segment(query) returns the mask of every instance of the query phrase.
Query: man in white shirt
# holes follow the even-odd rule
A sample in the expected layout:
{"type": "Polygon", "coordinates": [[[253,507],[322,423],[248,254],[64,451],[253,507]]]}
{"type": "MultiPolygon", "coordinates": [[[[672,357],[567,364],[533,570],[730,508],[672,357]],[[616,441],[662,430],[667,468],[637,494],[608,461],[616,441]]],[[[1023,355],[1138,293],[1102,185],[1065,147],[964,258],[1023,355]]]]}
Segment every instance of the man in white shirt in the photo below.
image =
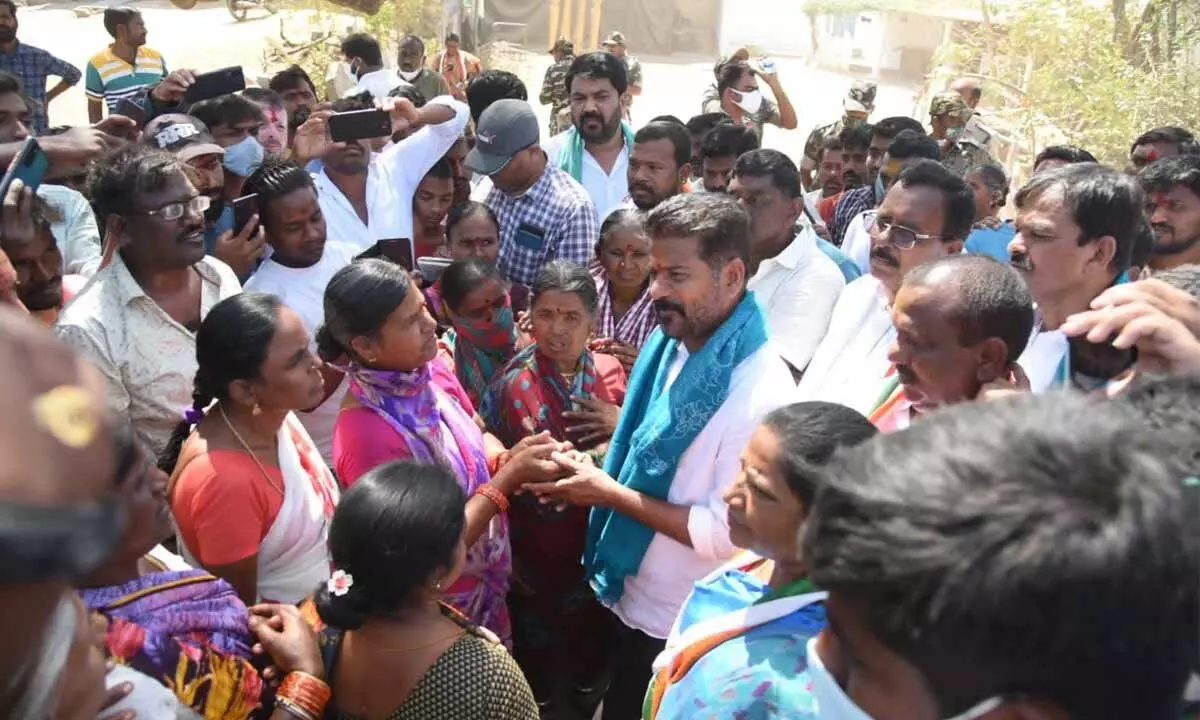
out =
{"type": "Polygon", "coordinates": [[[1103,166],[1085,163],[1062,166],[1034,176],[1015,196],[1017,233],[1009,245],[1013,266],[1021,272],[1038,307],[1040,332],[1031,343],[1030,352],[1041,347],[1036,364],[1026,368],[1032,379],[1049,377],[1052,385],[1078,387],[1085,390],[1097,390],[1132,365],[1136,355],[1115,349],[1107,339],[1095,344],[1080,336],[1067,341],[1058,329],[1070,315],[1088,310],[1092,301],[1109,287],[1125,282],[1139,234],[1150,232],[1143,209],[1145,200],[1137,179],[1103,166]]]}
{"type": "MultiPolygon", "coordinates": [[[[404,98],[384,98],[383,105],[392,113],[393,132],[419,125],[419,130],[373,157],[368,140],[333,142],[327,141],[323,126],[314,123],[315,132],[297,132],[295,147],[298,163],[320,157],[323,165],[314,178],[322,211],[332,236],[366,251],[382,239],[413,239],[412,199],[417,186],[428,171],[455,143],[468,121],[467,107],[446,95],[431,100],[419,110],[404,98]]],[[[332,103],[335,113],[366,108],[359,100],[344,99],[332,103]]]]}
{"type": "Polygon", "coordinates": [[[748,286],[766,312],[769,334],[797,377],[804,371],[817,347],[826,334],[834,307],[845,285],[844,276],[835,263],[818,249],[816,235],[809,227],[797,234],[795,228],[803,212],[802,189],[799,170],[787,156],[777,150],[759,149],[742,155],[737,161],[728,192],[739,199],[751,218],[751,248],[748,286]]]}
{"type": "Polygon", "coordinates": [[[833,310],[828,333],[817,349],[799,385],[800,399],[838,402],[868,416],[881,401],[880,396],[890,364],[888,353],[896,334],[889,310],[905,274],[916,266],[939,257],[960,253],[974,219],[974,197],[971,188],[935,161],[922,160],[905,169],[885,197],[871,229],[870,273],[848,284],[833,310]]]}
{"type": "Polygon", "coordinates": [[[612,610],[615,647],[603,713],[605,720],[638,718],[654,657],[662,650],[675,618],[694,584],[735,553],[728,532],[727,507],[721,495],[737,475],[740,453],[764,415],[796,399],[790,370],[767,337],[765,317],[746,284],[750,245],[750,219],[735,200],[720,194],[682,194],[665,201],[649,212],[645,228],[652,241],[652,280],[650,289],[661,324],[641,350],[603,471],[560,454],[554,458],[574,474],[558,482],[525,486],[545,499],[592,506],[586,564],[590,584],[601,601],[612,610]]]}
{"type": "MultiPolygon", "coordinates": [[[[880,162],[880,168],[876,178],[876,194],[880,202],[905,168],[921,160],[940,160],[940,151],[937,142],[925,134],[910,130],[906,130],[899,133],[890,143],[880,162]]],[[[840,247],[843,253],[857,264],[861,272],[867,275],[871,270],[872,241],[870,231],[874,208],[869,206],[866,210],[857,214],[847,223],[840,247]]]]}
{"type": "Polygon", "coordinates": [[[93,279],[61,313],[55,332],[70,346],[94,364],[106,379],[108,403],[114,415],[130,423],[136,436],[155,457],[162,452],[192,399],[196,370],[195,332],[213,304],[242,290],[229,266],[205,254],[204,228],[209,196],[200,195],[189,179],[182,161],[173,155],[141,146],[130,146],[102,160],[91,171],[92,200],[109,241],[120,248],[109,265],[95,274],[93,279]]]}
{"type": "Polygon", "coordinates": [[[365,92],[370,93],[373,100],[380,100],[388,95],[395,88],[405,83],[395,71],[384,66],[380,44],[374,37],[364,33],[353,33],[342,40],[340,48],[351,73],[357,80],[357,84],[345,94],[346,96],[359,95],[365,92]]]}
{"type": "MultiPolygon", "coordinates": [[[[245,291],[272,293],[301,317],[309,333],[315,353],[315,333],[324,321],[324,291],[335,272],[352,262],[358,251],[353,245],[327,240],[327,229],[311,176],[302,168],[289,161],[269,161],[247,180],[245,192],[258,194],[260,221],[273,252],[246,283],[245,291]]],[[[346,390],[341,373],[327,372],[326,385],[329,392],[322,405],[297,414],[331,468],[334,425],[346,390]]]]}
{"type": "Polygon", "coordinates": [[[568,70],[564,81],[570,101],[572,127],[550,139],[542,146],[551,162],[585,187],[596,209],[598,222],[623,203],[630,190],[628,182],[629,153],[633,144],[633,130],[623,119],[628,80],[624,61],[609,53],[596,52],[578,56],[568,70]]]}

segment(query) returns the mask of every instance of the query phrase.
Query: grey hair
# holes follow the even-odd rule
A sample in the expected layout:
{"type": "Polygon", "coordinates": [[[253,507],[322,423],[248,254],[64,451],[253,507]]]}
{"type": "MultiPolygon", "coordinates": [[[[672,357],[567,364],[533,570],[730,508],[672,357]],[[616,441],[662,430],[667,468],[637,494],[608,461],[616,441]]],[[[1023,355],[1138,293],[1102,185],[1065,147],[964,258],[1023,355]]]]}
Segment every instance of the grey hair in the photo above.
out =
{"type": "Polygon", "coordinates": [[[967,174],[978,174],[985,185],[991,192],[997,207],[1005,207],[1010,189],[1010,184],[1008,176],[1004,168],[996,163],[983,163],[970,168],[967,174]]]}
{"type": "Polygon", "coordinates": [[[598,306],[598,292],[594,278],[586,267],[563,260],[556,260],[542,266],[535,278],[531,295],[531,306],[536,303],[541,295],[549,291],[555,291],[575,294],[579,297],[588,313],[594,316],[598,306]]]}

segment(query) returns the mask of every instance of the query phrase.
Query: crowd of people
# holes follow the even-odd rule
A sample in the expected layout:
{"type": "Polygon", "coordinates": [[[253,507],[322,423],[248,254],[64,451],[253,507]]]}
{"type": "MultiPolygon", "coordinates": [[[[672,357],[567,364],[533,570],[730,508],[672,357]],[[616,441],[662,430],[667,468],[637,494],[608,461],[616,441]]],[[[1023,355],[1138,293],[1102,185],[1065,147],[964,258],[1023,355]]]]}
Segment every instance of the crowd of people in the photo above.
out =
{"type": "Polygon", "coordinates": [[[1200,652],[1200,288],[1200,146],[1183,127],[1157,127],[1132,141],[1127,168],[1111,169],[1077,146],[1042,148],[1021,188],[991,159],[980,82],[966,77],[932,99],[929,118],[873,117],[876,86],[860,80],[849,88],[840,120],[813,129],[801,159],[760,145],[763,124],[796,129],[796,112],[773,65],[742,50],[722,59],[697,107],[634,127],[628,108],[648,87],[620,31],[591,53],[557,41],[539,100],[552,111],[547,134],[516,74],[484,67],[451,36],[431,59],[420,36],[405,36],[392,69],[377,38],[353,33],[340,46],[356,83],[330,98],[296,65],[273,74],[267,86],[191,101],[201,69],[169,69],[136,9],[108,8],[102,19],[113,40],[86,68],[90,127],[52,127],[49,102],[82,74],[17,38],[16,6],[0,0],[0,157],[8,163],[35,138],[50,167],[38,187],[13,179],[0,209],[0,384],[8,400],[0,411],[0,628],[0,718],[142,718],[660,720],[691,718],[1176,720],[1198,711],[1200,652]],[[378,136],[334,139],[345,120],[382,118],[378,136]]]}

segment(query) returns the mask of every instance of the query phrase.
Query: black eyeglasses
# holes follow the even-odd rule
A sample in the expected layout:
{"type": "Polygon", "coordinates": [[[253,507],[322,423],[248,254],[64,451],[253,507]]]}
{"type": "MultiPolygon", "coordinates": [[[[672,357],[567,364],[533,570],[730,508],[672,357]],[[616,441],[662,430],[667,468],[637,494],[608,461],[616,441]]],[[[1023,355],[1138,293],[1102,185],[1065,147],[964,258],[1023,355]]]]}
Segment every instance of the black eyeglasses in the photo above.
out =
{"type": "Polygon", "coordinates": [[[118,543],[124,530],[125,514],[117,496],[113,495],[103,502],[68,509],[36,507],[0,503],[0,584],[28,583],[51,580],[73,581],[86,575],[101,566],[118,543]]]}
{"type": "Polygon", "coordinates": [[[902,250],[911,249],[920,242],[931,240],[942,240],[944,235],[923,234],[907,227],[890,222],[888,218],[882,218],[876,213],[870,213],[864,217],[869,234],[875,237],[889,236],[888,243],[902,250]]]}

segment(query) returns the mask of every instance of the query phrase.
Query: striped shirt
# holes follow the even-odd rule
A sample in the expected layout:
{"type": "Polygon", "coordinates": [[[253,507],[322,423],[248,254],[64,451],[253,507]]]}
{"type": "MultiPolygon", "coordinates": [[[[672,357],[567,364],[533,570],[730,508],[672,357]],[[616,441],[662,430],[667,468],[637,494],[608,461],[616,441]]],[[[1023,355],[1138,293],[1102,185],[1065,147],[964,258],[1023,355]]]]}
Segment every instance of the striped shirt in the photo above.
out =
{"type": "Polygon", "coordinates": [[[115,111],[116,105],[121,99],[134,97],[140,89],[157,83],[167,76],[168,72],[165,62],[159,52],[144,46],[138,48],[134,65],[115,55],[110,46],[95,55],[88,61],[86,69],[86,93],[89,98],[105,99],[109,112],[115,111]]]}

